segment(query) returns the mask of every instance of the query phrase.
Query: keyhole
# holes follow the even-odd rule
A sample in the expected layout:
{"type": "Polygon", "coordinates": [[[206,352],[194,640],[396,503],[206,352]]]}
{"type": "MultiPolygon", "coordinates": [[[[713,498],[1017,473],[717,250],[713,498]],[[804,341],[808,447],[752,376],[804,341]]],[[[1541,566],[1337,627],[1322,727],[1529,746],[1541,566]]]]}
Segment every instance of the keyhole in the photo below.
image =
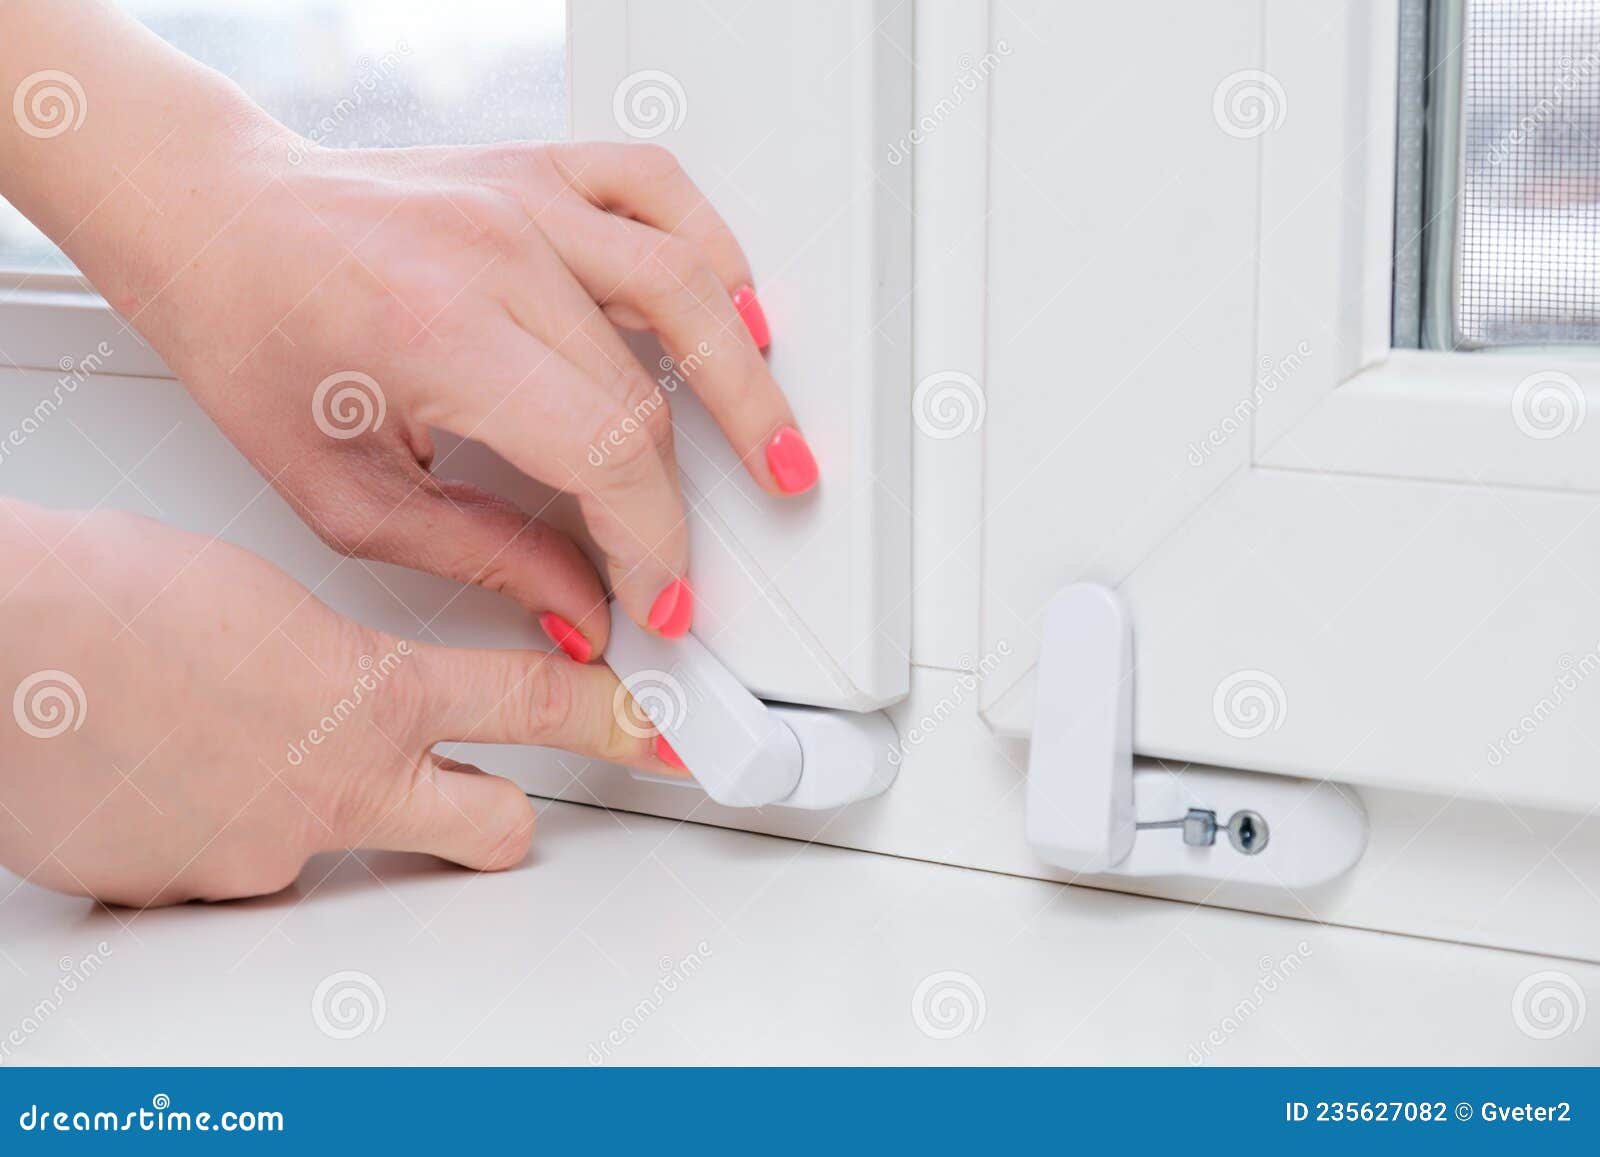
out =
{"type": "Polygon", "coordinates": [[[1239,811],[1234,814],[1228,822],[1227,829],[1230,842],[1235,849],[1242,854],[1249,855],[1257,854],[1266,848],[1269,838],[1268,825],[1262,816],[1252,811],[1239,811]]]}

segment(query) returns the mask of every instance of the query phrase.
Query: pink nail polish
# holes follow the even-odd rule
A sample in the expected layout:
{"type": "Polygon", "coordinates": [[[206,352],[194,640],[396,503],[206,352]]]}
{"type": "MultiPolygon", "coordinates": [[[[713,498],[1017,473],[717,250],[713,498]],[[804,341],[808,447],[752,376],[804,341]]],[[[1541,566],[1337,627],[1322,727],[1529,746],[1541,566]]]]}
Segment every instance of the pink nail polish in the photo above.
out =
{"type": "Polygon", "coordinates": [[[540,626],[555,644],[570,658],[581,663],[587,663],[593,655],[593,646],[571,623],[553,612],[546,612],[539,617],[540,626]]]}
{"type": "Polygon", "coordinates": [[[758,348],[765,350],[770,344],[770,330],[763,310],[753,288],[745,285],[735,292],[731,300],[758,348]]]}
{"type": "Polygon", "coordinates": [[[653,750],[656,757],[673,768],[682,771],[688,771],[687,767],[668,742],[664,736],[657,735],[653,742],[653,750]]]}
{"type": "Polygon", "coordinates": [[[649,613],[647,621],[648,625],[666,638],[679,638],[688,632],[693,618],[693,595],[687,583],[681,578],[675,580],[658,595],[649,613]]]}
{"type": "Polygon", "coordinates": [[[777,485],[785,494],[798,494],[811,488],[818,481],[819,473],[815,459],[804,437],[793,427],[783,427],[771,438],[766,447],[767,463],[777,485]]]}

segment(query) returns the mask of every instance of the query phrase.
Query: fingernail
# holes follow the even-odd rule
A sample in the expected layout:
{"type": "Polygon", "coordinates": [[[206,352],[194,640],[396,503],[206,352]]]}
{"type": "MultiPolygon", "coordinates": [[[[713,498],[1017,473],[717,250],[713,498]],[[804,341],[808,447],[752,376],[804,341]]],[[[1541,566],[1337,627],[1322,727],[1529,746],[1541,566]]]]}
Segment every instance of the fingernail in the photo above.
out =
{"type": "Polygon", "coordinates": [[[734,293],[732,300],[734,305],[758,348],[764,350],[770,345],[770,330],[763,310],[753,288],[745,285],[734,293]]]}
{"type": "Polygon", "coordinates": [[[687,767],[663,735],[657,735],[653,742],[653,749],[657,758],[668,765],[680,771],[688,771],[687,767]]]}
{"type": "Polygon", "coordinates": [[[540,626],[556,645],[570,658],[581,663],[587,663],[593,655],[593,645],[569,622],[553,612],[546,612],[539,617],[540,626]]]}
{"type": "Polygon", "coordinates": [[[668,638],[679,638],[688,632],[693,616],[693,595],[687,583],[682,578],[676,579],[659,594],[649,613],[647,622],[650,628],[668,638]]]}
{"type": "Polygon", "coordinates": [[[817,483],[819,472],[815,459],[804,437],[793,427],[783,427],[771,438],[766,447],[767,463],[778,486],[785,494],[796,494],[808,490],[817,483]]]}

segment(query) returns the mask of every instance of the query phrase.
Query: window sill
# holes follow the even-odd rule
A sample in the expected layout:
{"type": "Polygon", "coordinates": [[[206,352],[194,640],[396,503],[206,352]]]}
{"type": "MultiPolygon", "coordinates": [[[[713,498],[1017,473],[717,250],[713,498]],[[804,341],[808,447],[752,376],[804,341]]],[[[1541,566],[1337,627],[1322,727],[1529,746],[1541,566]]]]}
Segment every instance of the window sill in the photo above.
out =
{"type": "Polygon", "coordinates": [[[60,372],[84,371],[134,377],[174,378],[171,371],[137,333],[121,319],[80,274],[14,274],[0,271],[0,368],[30,369],[60,372]]]}

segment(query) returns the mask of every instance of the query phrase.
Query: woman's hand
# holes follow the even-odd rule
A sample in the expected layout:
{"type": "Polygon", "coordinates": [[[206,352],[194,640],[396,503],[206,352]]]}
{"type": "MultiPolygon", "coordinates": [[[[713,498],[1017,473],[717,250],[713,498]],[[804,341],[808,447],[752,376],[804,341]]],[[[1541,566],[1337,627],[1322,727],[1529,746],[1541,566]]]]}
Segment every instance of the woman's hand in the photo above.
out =
{"type": "MultiPolygon", "coordinates": [[[[814,485],[818,469],[758,348],[768,337],[747,261],[725,224],[668,153],[654,146],[578,145],[343,151],[316,149],[275,123],[226,80],[178,53],[102,0],[14,0],[0,7],[0,87],[10,93],[41,68],[71,75],[84,91],[82,122],[29,133],[24,118],[0,119],[0,190],[52,237],[173,368],[212,417],[323,538],[341,550],[503,590],[537,613],[572,657],[593,658],[605,645],[607,625],[600,581],[573,543],[497,497],[432,478],[431,426],[485,442],[531,477],[576,496],[619,603],[635,621],[673,637],[689,629],[693,607],[683,500],[677,482],[675,450],[666,391],[629,351],[616,327],[653,330],[697,393],[754,479],[771,494],[792,494],[814,485]]],[[[38,112],[73,116],[58,103],[38,112]]]]}
{"type": "Polygon", "coordinates": [[[0,500],[0,638],[0,692],[13,710],[0,716],[0,863],[39,884],[120,904],[143,905],[257,895],[289,885],[312,853],[350,846],[428,852],[482,871],[510,867],[525,857],[535,820],[529,800],[512,783],[431,754],[435,742],[457,740],[545,744],[664,773],[645,739],[622,727],[612,710],[619,686],[606,668],[543,652],[449,650],[387,636],[338,616],[284,574],[245,551],[125,514],[56,512],[0,500]]]}
{"type": "Polygon", "coordinates": [[[493,496],[432,478],[430,426],[480,440],[538,481],[575,495],[620,604],[636,621],[671,637],[688,631],[692,614],[687,537],[668,396],[681,377],[703,399],[754,479],[776,495],[808,488],[817,474],[788,406],[756,346],[766,338],[746,261],[728,229],[667,152],[651,147],[608,145],[323,152],[274,135],[224,173],[198,172],[184,213],[161,215],[162,250],[173,257],[119,280],[118,307],[141,329],[221,427],[329,543],[344,551],[503,590],[538,614],[572,657],[586,661],[606,643],[605,592],[587,561],[568,538],[493,496]],[[677,365],[666,389],[633,355],[615,327],[654,330],[677,365]]]}

